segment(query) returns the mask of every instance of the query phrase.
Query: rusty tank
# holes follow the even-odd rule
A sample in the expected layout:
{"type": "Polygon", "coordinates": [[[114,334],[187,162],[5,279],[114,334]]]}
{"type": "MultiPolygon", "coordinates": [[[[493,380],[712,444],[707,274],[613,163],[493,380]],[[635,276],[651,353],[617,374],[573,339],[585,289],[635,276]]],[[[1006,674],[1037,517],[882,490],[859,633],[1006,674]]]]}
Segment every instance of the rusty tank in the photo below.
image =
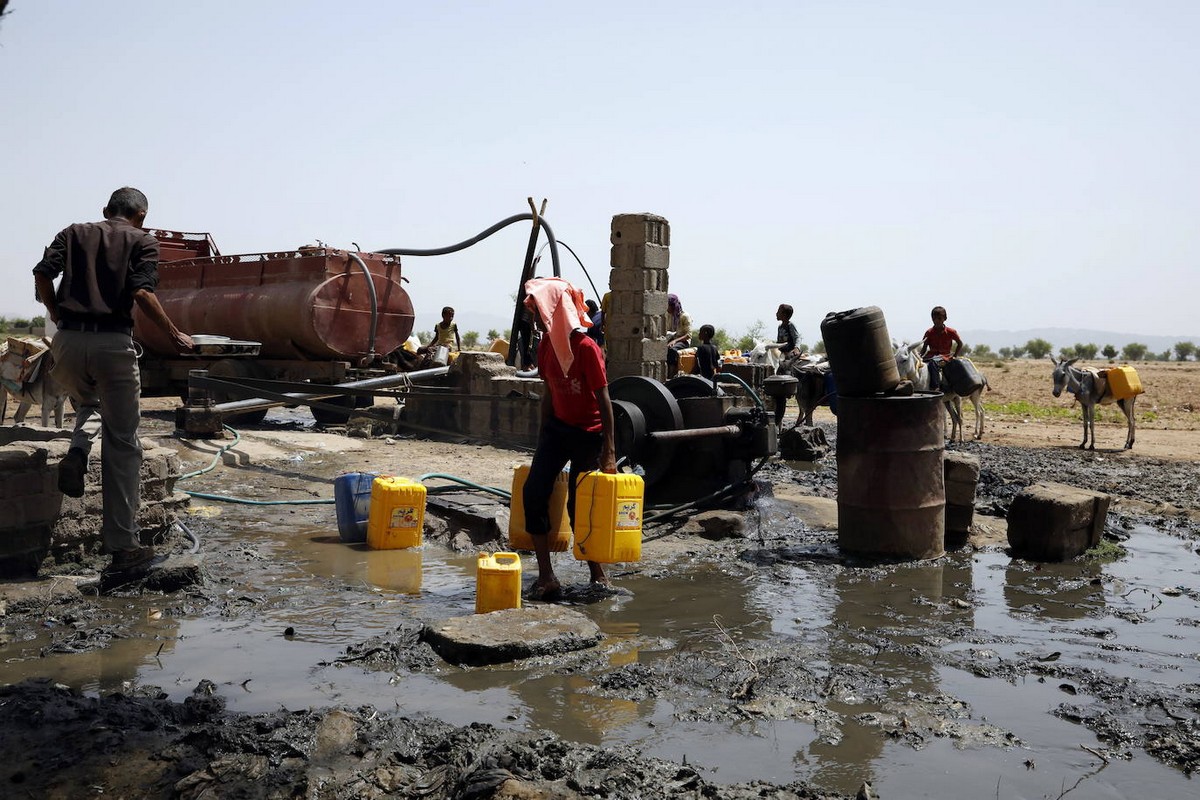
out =
{"type": "MultiPolygon", "coordinates": [[[[261,342],[260,358],[311,361],[345,360],[353,362],[370,354],[388,353],[403,343],[413,331],[414,317],[412,301],[402,286],[400,257],[366,252],[361,253],[320,246],[277,252],[221,256],[209,235],[152,230],[162,247],[157,296],[165,312],[182,330],[261,342]]],[[[176,354],[171,340],[137,310],[135,314],[135,337],[150,354],[168,358],[176,354]]]]}

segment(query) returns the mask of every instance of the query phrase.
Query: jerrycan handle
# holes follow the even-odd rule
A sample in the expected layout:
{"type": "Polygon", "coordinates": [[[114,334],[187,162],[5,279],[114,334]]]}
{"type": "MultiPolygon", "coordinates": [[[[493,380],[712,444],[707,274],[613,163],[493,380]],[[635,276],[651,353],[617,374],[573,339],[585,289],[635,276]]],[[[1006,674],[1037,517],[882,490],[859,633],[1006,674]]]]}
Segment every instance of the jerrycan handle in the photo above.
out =
{"type": "Polygon", "coordinates": [[[520,554],[513,552],[496,552],[493,557],[497,564],[520,563],[520,554]]]}

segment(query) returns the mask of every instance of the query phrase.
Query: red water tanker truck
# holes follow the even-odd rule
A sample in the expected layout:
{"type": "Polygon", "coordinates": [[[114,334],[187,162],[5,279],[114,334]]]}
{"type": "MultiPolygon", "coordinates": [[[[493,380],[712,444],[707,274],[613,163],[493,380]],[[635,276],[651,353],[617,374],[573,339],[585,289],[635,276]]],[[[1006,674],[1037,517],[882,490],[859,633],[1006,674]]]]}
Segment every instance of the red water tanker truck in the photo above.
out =
{"type": "MultiPolygon", "coordinates": [[[[141,362],[143,396],[187,396],[189,372],[207,368],[211,377],[337,384],[398,371],[381,357],[399,347],[412,333],[414,322],[413,305],[402,284],[401,262],[397,255],[349,251],[319,246],[279,252],[221,256],[209,234],[153,230],[160,244],[159,282],[156,293],[163,308],[180,329],[197,336],[196,353],[180,356],[167,336],[137,311],[134,335],[144,351],[141,362]]],[[[265,409],[250,415],[261,417],[265,409]]]]}

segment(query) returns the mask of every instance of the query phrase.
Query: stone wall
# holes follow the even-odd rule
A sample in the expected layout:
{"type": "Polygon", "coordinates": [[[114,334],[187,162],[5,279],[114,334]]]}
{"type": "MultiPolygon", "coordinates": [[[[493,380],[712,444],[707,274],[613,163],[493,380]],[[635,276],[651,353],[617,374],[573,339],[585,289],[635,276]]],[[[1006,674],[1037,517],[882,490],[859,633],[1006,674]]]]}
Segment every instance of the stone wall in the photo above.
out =
{"type": "MultiPolygon", "coordinates": [[[[57,561],[68,561],[99,552],[102,500],[99,444],[92,450],[84,497],[70,499],[57,490],[57,465],[69,448],[69,432],[32,426],[0,427],[0,576],[34,576],[48,554],[57,561]]],[[[188,503],[187,495],[174,493],[174,484],[180,473],[180,463],[174,450],[143,440],[144,460],[141,472],[141,507],[139,517],[143,542],[149,544],[163,540],[180,509],[188,503]]]]}
{"type": "Polygon", "coordinates": [[[490,352],[462,352],[445,378],[445,388],[451,390],[439,395],[419,394],[406,399],[402,420],[414,426],[416,432],[439,433],[464,436],[470,439],[520,447],[534,447],[537,441],[543,383],[539,378],[518,378],[516,369],[505,364],[501,354],[490,352]]]}

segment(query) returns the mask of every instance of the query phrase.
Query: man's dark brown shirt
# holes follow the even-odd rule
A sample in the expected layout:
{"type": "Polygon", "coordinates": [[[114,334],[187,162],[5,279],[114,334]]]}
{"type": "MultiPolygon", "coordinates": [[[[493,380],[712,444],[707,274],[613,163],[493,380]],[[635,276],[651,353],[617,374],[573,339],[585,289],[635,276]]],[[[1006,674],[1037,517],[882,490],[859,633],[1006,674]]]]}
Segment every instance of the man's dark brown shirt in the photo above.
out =
{"type": "Polygon", "coordinates": [[[159,244],[153,236],[121,219],[114,219],[96,223],[80,223],[69,226],[57,234],[32,272],[54,279],[63,276],[57,290],[57,302],[61,319],[132,324],[133,294],[140,289],[155,290],[158,280],[159,244]]]}

